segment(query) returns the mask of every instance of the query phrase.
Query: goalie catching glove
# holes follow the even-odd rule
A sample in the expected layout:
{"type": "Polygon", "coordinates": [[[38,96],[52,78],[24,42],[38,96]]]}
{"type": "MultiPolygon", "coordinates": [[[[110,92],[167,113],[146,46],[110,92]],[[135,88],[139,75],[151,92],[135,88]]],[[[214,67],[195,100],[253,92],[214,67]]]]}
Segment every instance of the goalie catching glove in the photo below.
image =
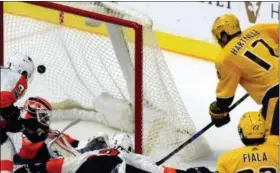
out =
{"type": "Polygon", "coordinates": [[[211,117],[211,119],[213,123],[216,127],[220,127],[230,122],[230,118],[228,110],[228,108],[223,107],[219,104],[218,103],[217,101],[211,103],[209,109],[209,113],[211,117]]]}

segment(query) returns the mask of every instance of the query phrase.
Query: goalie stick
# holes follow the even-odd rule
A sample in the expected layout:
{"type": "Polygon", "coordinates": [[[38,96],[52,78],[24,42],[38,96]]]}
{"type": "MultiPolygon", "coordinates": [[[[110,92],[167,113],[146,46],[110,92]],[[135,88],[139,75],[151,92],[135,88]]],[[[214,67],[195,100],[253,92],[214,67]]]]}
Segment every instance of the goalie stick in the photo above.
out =
{"type": "MultiPolygon", "coordinates": [[[[71,122],[65,127],[61,130],[60,134],[58,135],[53,139],[46,144],[49,151],[49,152],[53,152],[49,150],[51,145],[60,137],[63,133],[64,132],[68,129],[75,125],[81,121],[81,119],[77,119],[71,122]]],[[[40,164],[43,162],[40,162],[32,160],[21,160],[21,162],[19,163],[15,163],[16,168],[18,166],[25,166],[29,164],[40,164]]]]}
{"type": "Polygon", "coordinates": [[[51,145],[53,143],[68,129],[75,125],[81,121],[81,119],[77,119],[71,122],[63,129],[62,130],[59,135],[58,135],[53,139],[49,142],[47,144],[48,149],[51,145]]]}
{"type": "MultiPolygon", "coordinates": [[[[202,129],[196,133],[190,138],[169,154],[157,162],[156,161],[156,165],[160,165],[169,159],[183,148],[192,142],[200,136],[206,131],[214,125],[212,122],[210,123],[202,129]]],[[[231,106],[228,111],[230,112],[231,111],[235,108],[247,98],[250,95],[246,94],[242,97],[231,106]]]]}

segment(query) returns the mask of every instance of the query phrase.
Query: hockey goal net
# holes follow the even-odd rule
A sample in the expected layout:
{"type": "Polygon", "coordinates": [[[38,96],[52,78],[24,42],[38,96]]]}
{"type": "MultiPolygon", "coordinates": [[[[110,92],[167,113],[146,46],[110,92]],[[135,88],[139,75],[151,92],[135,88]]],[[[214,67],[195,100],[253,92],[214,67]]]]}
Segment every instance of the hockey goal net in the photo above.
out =
{"type": "MultiPolygon", "coordinates": [[[[30,56],[34,61],[38,69],[31,84],[24,98],[19,101],[20,105],[27,97],[36,95],[48,99],[56,108],[53,118],[59,120],[80,118],[101,123],[118,130],[135,134],[135,151],[150,156],[153,160],[157,161],[181,144],[195,132],[195,127],[179,95],[162,53],[158,46],[152,31],[152,21],[146,16],[134,10],[121,8],[116,3],[106,2],[67,2],[63,3],[39,2],[4,2],[3,22],[4,30],[4,56],[14,52],[21,52],[30,56]]],[[[172,160],[178,162],[184,162],[199,158],[209,152],[209,148],[204,139],[200,138],[178,153],[172,160]]]]}

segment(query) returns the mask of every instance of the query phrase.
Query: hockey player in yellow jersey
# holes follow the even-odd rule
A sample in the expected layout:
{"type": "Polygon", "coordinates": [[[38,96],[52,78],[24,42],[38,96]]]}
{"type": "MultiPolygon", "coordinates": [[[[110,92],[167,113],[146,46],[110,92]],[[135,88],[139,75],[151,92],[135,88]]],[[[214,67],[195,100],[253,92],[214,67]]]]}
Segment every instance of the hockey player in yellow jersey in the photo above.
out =
{"type": "Polygon", "coordinates": [[[279,137],[274,135],[270,135],[265,137],[265,123],[263,117],[257,112],[246,112],[241,118],[239,122],[238,130],[241,140],[246,146],[227,152],[220,156],[218,160],[216,170],[220,173],[260,173],[265,172],[274,173],[278,173],[279,169],[279,160],[278,156],[279,146],[279,137]]]}
{"type": "Polygon", "coordinates": [[[212,34],[217,40],[222,49],[215,63],[219,81],[216,88],[216,101],[210,104],[209,112],[212,120],[216,127],[220,127],[228,123],[230,120],[228,109],[233,100],[238,84],[240,84],[248,93],[255,102],[262,105],[261,113],[266,122],[265,124],[266,134],[279,135],[279,86],[278,72],[279,43],[278,41],[279,37],[279,24],[257,24],[243,31],[241,31],[238,19],[232,14],[225,14],[216,19],[212,27],[212,34]]]}
{"type": "MultiPolygon", "coordinates": [[[[262,115],[258,112],[246,112],[241,118],[239,122],[238,128],[238,132],[240,136],[241,140],[245,146],[240,148],[235,149],[224,153],[224,154],[219,157],[216,166],[216,173],[279,173],[279,159],[278,155],[279,147],[279,137],[275,135],[265,136],[265,122],[262,115]]],[[[204,167],[196,167],[187,169],[186,173],[215,173],[204,167]]]]}

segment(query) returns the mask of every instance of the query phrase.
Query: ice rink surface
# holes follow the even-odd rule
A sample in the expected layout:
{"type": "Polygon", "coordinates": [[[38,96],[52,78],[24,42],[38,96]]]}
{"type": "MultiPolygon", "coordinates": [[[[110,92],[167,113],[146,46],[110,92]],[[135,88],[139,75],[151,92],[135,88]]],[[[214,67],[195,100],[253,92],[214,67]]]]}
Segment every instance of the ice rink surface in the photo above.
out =
{"type": "MultiPolygon", "coordinates": [[[[180,94],[191,117],[197,129],[200,130],[210,122],[210,117],[208,114],[208,106],[215,98],[215,90],[217,79],[215,68],[213,63],[179,55],[168,52],[163,52],[180,94]]],[[[207,140],[212,150],[212,154],[199,160],[184,164],[182,168],[186,168],[190,166],[207,166],[213,170],[215,169],[216,160],[223,152],[242,146],[242,145],[237,132],[237,127],[239,119],[244,112],[249,111],[258,111],[261,106],[256,105],[251,98],[247,98],[244,102],[231,112],[231,122],[226,126],[219,128],[213,127],[206,132],[205,132],[204,136],[207,140]]],[[[88,138],[99,133],[99,132],[112,133],[112,129],[104,127],[103,125],[97,124],[90,122],[81,122],[67,131],[71,135],[81,140],[81,145],[85,144],[88,138]]],[[[52,127],[61,130],[69,122],[65,121],[63,122],[53,122],[52,127]]],[[[241,97],[246,93],[242,88],[238,88],[237,92],[235,96],[235,101],[241,97]]],[[[160,149],[164,151],[164,148],[160,149]]]]}

